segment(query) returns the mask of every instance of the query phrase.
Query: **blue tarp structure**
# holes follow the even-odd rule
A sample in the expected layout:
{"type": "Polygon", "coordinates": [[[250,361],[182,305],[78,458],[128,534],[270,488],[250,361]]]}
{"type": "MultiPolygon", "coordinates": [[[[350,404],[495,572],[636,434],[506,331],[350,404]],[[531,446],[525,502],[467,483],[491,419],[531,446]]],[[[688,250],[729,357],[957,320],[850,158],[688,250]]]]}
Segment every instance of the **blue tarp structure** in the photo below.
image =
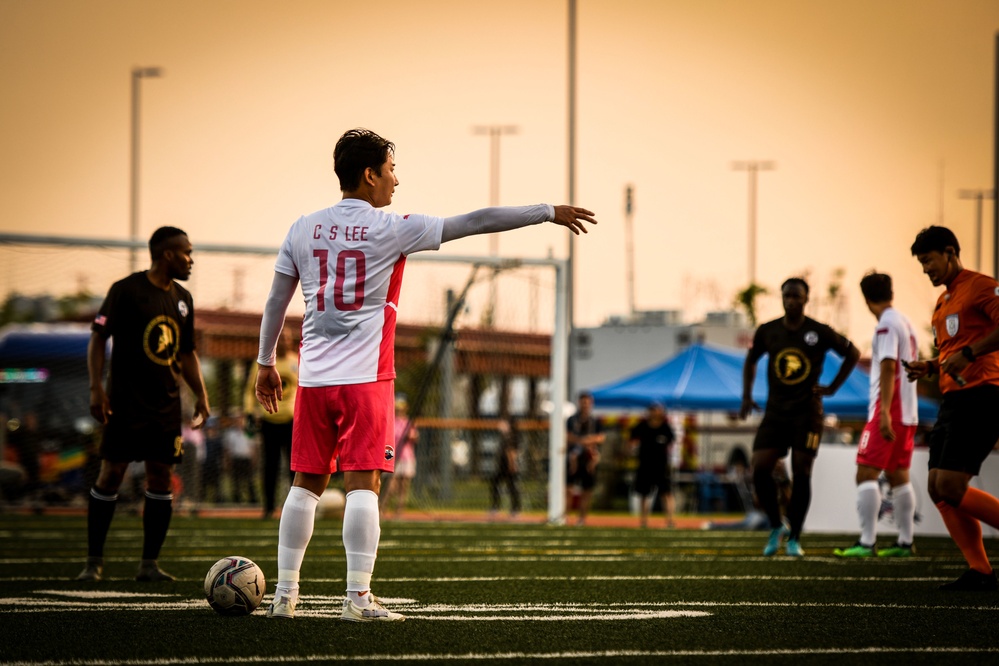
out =
{"type": "MultiPolygon", "coordinates": [[[[720,411],[737,412],[741,406],[742,388],[742,371],[746,355],[745,351],[704,344],[695,344],[659,365],[610,383],[591,389],[597,408],[644,408],[653,400],[660,401],[669,409],[689,411],[720,411]]],[[[859,369],[855,369],[834,396],[824,398],[825,412],[843,418],[866,420],[869,395],[869,374],[859,369]]],[[[759,362],[753,389],[753,400],[761,407],[765,405],[768,393],[765,355],[759,362]]],[[[834,352],[828,352],[819,383],[826,385],[833,380],[841,365],[843,359],[834,352]]],[[[937,404],[932,400],[919,398],[920,422],[933,422],[937,417],[937,404]]]]}

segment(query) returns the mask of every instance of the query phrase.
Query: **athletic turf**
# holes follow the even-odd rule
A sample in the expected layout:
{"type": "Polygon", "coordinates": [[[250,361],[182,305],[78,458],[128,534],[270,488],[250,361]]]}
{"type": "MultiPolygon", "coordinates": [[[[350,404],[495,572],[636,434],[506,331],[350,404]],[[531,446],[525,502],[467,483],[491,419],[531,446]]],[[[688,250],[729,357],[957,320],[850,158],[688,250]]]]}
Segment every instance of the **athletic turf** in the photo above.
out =
{"type": "MultiPolygon", "coordinates": [[[[337,662],[361,659],[366,663],[515,663],[542,658],[546,664],[837,664],[998,663],[995,627],[999,621],[999,593],[944,593],[935,588],[964,571],[964,560],[947,538],[920,538],[914,558],[841,560],[832,556],[832,548],[851,543],[855,535],[804,535],[802,560],[760,556],[766,533],[758,532],[551,527],[540,524],[384,523],[373,589],[388,607],[407,615],[405,624],[361,625],[338,622],[345,566],[337,521],[319,520],[302,574],[303,593],[295,620],[266,619],[262,607],[250,617],[223,618],[209,608],[202,594],[203,575],[219,557],[235,554],[252,558],[270,578],[276,574],[277,520],[176,517],[159,562],[179,579],[174,583],[137,583],[132,580],[141,545],[141,523],[134,515],[118,515],[109,535],[104,582],[87,584],[70,580],[82,567],[85,544],[85,516],[0,515],[0,659],[1,663],[104,665],[115,664],[337,662]]],[[[993,555],[999,554],[999,541],[986,542],[993,555]]],[[[271,579],[264,605],[274,591],[271,579]]]]}

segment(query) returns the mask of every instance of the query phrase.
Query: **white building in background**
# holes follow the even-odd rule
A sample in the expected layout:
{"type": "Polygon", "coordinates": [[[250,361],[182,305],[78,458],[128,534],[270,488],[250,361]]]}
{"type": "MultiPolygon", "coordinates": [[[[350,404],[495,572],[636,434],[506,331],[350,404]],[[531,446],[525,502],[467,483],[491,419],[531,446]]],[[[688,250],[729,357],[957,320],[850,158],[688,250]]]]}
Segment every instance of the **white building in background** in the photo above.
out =
{"type": "Polygon", "coordinates": [[[613,316],[596,328],[576,328],[572,364],[573,381],[575,390],[591,389],[639,372],[665,361],[695,343],[706,343],[733,348],[749,349],[754,331],[743,313],[736,311],[710,312],[702,322],[689,324],[682,322],[682,313],[677,310],[640,311],[628,316],[613,316]]]}

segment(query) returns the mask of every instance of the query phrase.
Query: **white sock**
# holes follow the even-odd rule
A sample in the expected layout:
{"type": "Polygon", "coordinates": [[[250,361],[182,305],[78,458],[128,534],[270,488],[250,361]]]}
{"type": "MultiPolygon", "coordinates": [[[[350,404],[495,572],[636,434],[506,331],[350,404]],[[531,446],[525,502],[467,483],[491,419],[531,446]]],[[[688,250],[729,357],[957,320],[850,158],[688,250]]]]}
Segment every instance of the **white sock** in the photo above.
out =
{"type": "MultiPolygon", "coordinates": [[[[347,562],[347,591],[351,599],[356,603],[359,598],[357,594],[349,594],[369,591],[380,535],[379,507],[377,494],[369,490],[354,490],[346,494],[343,524],[343,540],[347,562]]],[[[364,599],[357,605],[364,605],[364,599]]]]}
{"type": "Polygon", "coordinates": [[[913,541],[915,506],[915,498],[912,483],[905,483],[892,489],[895,521],[899,531],[898,544],[911,545],[913,541]]]}
{"type": "Polygon", "coordinates": [[[282,509],[279,529],[277,594],[283,592],[297,597],[297,591],[299,587],[299,576],[306,549],[311,539],[319,497],[302,487],[292,486],[289,491],[282,509]]]}
{"type": "Polygon", "coordinates": [[[881,504],[881,494],[878,481],[873,480],[860,483],[857,487],[857,507],[861,530],[860,543],[866,546],[873,546],[876,541],[878,515],[881,504]]]}

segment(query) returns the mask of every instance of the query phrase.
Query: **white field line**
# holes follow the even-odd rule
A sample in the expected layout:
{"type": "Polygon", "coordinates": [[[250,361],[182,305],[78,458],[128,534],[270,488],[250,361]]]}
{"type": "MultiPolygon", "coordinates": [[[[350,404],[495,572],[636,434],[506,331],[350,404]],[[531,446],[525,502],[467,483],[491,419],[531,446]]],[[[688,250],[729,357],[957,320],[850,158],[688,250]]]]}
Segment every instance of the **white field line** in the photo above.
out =
{"type": "MultiPolygon", "coordinates": [[[[581,553],[568,550],[552,550],[538,555],[493,553],[476,556],[453,556],[447,553],[433,554],[417,553],[397,554],[390,551],[379,553],[378,562],[399,562],[410,564],[416,557],[422,562],[498,563],[509,562],[636,562],[651,561],[667,563],[676,562],[793,562],[790,559],[732,554],[703,553],[699,554],[666,554],[646,551],[634,552],[620,550],[596,551],[581,553]]],[[[75,555],[62,557],[0,558],[0,565],[67,564],[83,563],[84,556],[75,555]]],[[[899,566],[906,562],[935,561],[944,566],[959,566],[962,570],[967,567],[960,555],[950,559],[910,557],[902,561],[888,561],[884,558],[864,563],[868,566],[877,567],[899,566]]],[[[208,567],[223,555],[218,550],[210,555],[173,557],[168,555],[162,558],[162,562],[206,562],[208,567]]],[[[808,556],[807,561],[849,566],[843,559],[830,556],[808,556]]],[[[338,548],[337,552],[321,555],[330,563],[345,562],[345,555],[338,548]]],[[[135,558],[111,557],[105,559],[105,563],[135,563],[135,558]]],[[[238,551],[238,546],[225,551],[238,551]]],[[[8,579],[0,575],[0,580],[8,579]]]]}
{"type": "Polygon", "coordinates": [[[978,655],[999,654],[999,648],[926,647],[910,648],[869,647],[865,648],[821,648],[742,650],[620,650],[598,651],[524,652],[442,654],[417,653],[352,655],[334,654],[318,654],[295,656],[223,657],[219,658],[201,657],[123,661],[110,659],[86,660],[82,659],[62,660],[5,662],[5,666],[127,666],[156,666],[208,664],[243,664],[325,662],[472,661],[511,661],[518,662],[536,659],[560,660],[605,659],[611,662],[623,658],[678,658],[682,657],[713,659],[721,657],[807,657],[825,655],[848,656],[869,656],[881,658],[887,655],[929,654],[948,655],[978,655]]]}
{"type": "MultiPolygon", "coordinates": [[[[613,582],[634,581],[657,582],[709,581],[739,581],[818,582],[842,581],[847,582],[929,583],[951,580],[951,576],[841,576],[802,576],[698,575],[619,575],[617,576],[476,576],[454,577],[380,577],[376,580],[381,583],[445,583],[542,581],[555,582],[613,582]]],[[[22,577],[2,576],[0,581],[70,582],[66,578],[56,577],[22,577]]],[[[309,578],[303,579],[309,583],[322,584],[343,582],[344,578],[309,578]]],[[[132,580],[130,577],[122,578],[106,577],[105,581],[132,580]]],[[[204,579],[177,578],[179,582],[199,581],[204,579]]]]}
{"type": "MultiPolygon", "coordinates": [[[[542,620],[553,621],[634,620],[679,617],[698,617],[712,614],[705,611],[689,610],[693,608],[784,608],[791,607],[902,610],[956,610],[998,612],[999,607],[964,607],[897,604],[794,602],[723,602],[701,601],[596,603],[498,604],[421,604],[416,599],[383,597],[387,605],[415,619],[458,621],[503,621],[542,620]]],[[[169,594],[127,595],[111,592],[60,590],[38,590],[19,597],[0,598],[0,614],[62,611],[85,612],[168,610],[208,610],[204,600],[169,594]],[[122,601],[123,597],[156,597],[145,601],[122,601]]],[[[320,595],[301,595],[297,614],[302,616],[325,617],[338,616],[343,597],[320,595]]],[[[269,594],[260,606],[265,607],[271,598],[269,594]]]]}

